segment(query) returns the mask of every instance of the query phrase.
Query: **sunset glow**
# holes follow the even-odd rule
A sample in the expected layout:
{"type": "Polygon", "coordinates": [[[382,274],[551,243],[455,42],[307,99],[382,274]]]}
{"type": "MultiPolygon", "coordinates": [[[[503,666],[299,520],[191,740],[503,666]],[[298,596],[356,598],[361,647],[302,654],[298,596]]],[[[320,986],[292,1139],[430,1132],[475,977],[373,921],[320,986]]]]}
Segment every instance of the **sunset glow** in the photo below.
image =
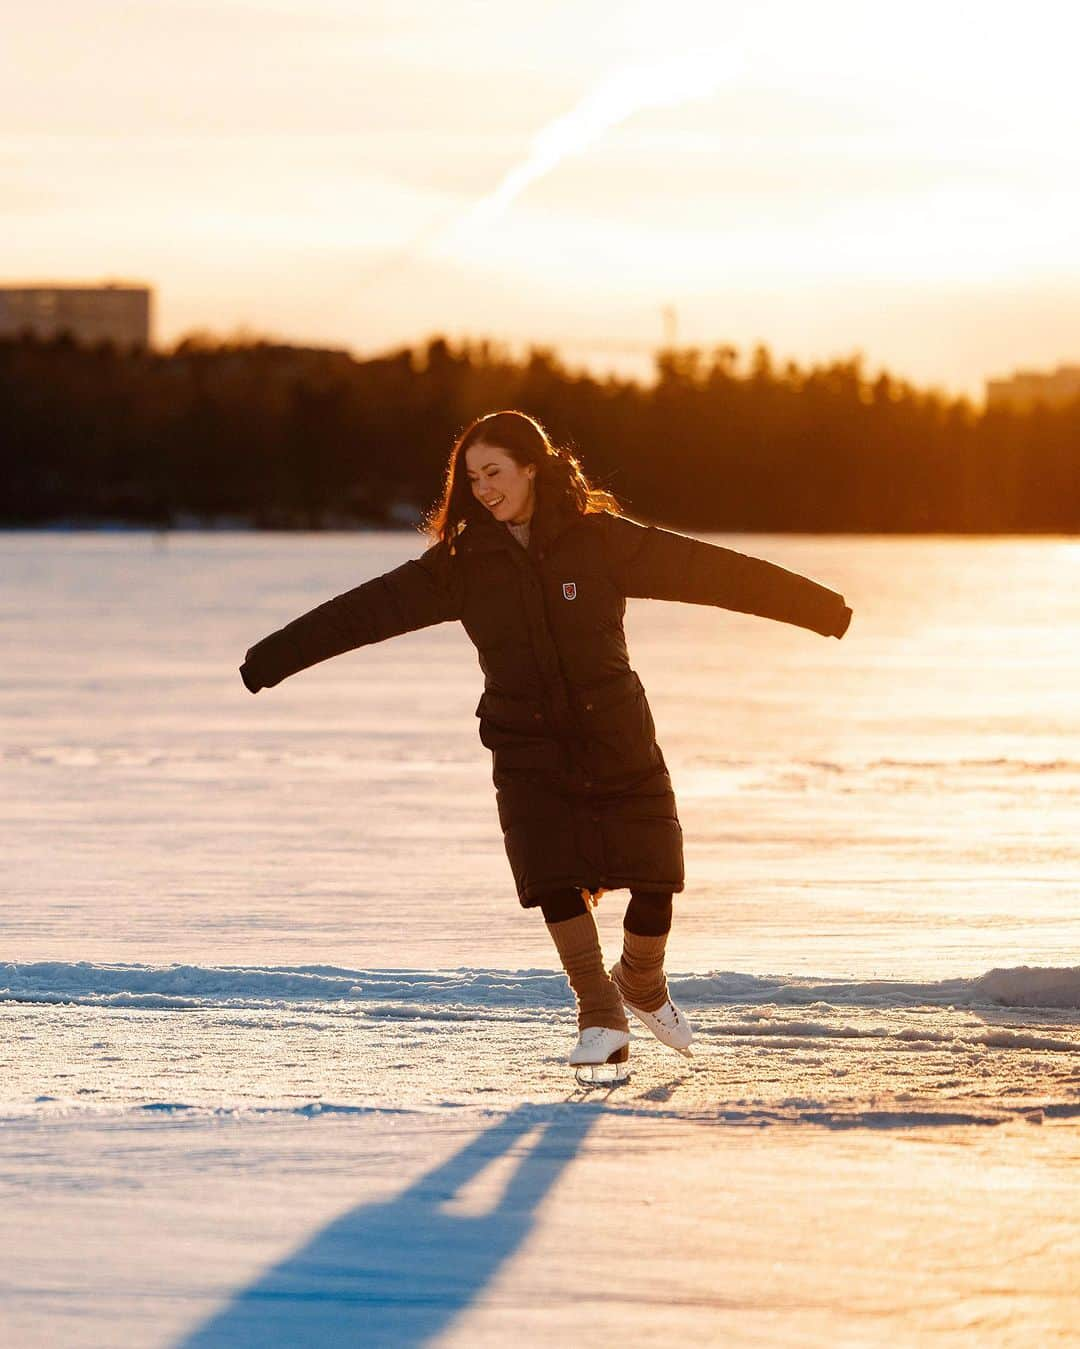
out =
{"type": "Polygon", "coordinates": [[[0,51],[0,614],[5,656],[0,691],[0,1181],[8,1193],[0,1346],[232,1349],[725,1345],[726,1349],[1065,1346],[1080,1326],[1080,697],[1080,12],[1076,0],[990,6],[934,0],[41,0],[9,10],[0,51]]]}
{"type": "Polygon", "coordinates": [[[157,287],[160,341],[195,327],[250,330],[367,352],[437,331],[567,343],[568,353],[603,360],[605,344],[658,342],[664,305],[677,308],[681,342],[767,342],[781,354],[812,360],[860,348],[901,375],[976,393],[991,374],[1080,358],[1080,333],[1068,318],[1080,295],[1077,85],[1070,66],[1080,23],[1070,5],[1037,0],[1022,11],[920,3],[893,11],[837,0],[810,8],[784,0],[761,6],[576,2],[557,6],[309,3],[132,4],[49,0],[9,19],[0,101],[5,282],[132,277],[157,287]]]}

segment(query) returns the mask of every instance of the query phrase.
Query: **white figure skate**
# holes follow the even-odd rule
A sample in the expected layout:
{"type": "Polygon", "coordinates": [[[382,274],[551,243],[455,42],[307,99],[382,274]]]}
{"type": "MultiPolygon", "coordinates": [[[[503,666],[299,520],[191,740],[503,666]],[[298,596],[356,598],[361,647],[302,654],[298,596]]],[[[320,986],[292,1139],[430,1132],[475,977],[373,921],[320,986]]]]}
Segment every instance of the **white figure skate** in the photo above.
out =
{"type": "Polygon", "coordinates": [[[624,1008],[645,1025],[658,1040],[688,1058],[693,1057],[690,1047],[693,1037],[692,1028],[684,1013],[676,1006],[670,998],[658,1008],[652,1011],[646,1011],[631,1004],[623,997],[624,1008]]]}
{"type": "Polygon", "coordinates": [[[629,1032],[603,1027],[592,1027],[581,1031],[578,1041],[568,1060],[575,1069],[576,1080],[582,1086],[603,1085],[613,1085],[627,1080],[629,1073],[628,1056],[629,1032]]]}

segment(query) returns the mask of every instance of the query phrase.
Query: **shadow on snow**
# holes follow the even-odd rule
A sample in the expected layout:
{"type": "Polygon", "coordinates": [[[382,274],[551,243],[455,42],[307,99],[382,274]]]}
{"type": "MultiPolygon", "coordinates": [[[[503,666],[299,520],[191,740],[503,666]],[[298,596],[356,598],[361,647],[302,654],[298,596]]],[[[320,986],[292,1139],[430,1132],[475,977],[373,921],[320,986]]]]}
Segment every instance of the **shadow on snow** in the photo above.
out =
{"type": "Polygon", "coordinates": [[[575,1156],[604,1106],[584,1101],[570,1110],[546,1110],[527,1104],[475,1137],[458,1152],[387,1202],[362,1205],[338,1218],[232,1298],[230,1304],[177,1344],[176,1349],[217,1349],[256,1345],[264,1349],[330,1344],[420,1346],[445,1330],[482,1292],[531,1232],[537,1207],[575,1156]],[[460,1191],[521,1144],[521,1153],[495,1205],[478,1214],[460,1212],[460,1191]]]}

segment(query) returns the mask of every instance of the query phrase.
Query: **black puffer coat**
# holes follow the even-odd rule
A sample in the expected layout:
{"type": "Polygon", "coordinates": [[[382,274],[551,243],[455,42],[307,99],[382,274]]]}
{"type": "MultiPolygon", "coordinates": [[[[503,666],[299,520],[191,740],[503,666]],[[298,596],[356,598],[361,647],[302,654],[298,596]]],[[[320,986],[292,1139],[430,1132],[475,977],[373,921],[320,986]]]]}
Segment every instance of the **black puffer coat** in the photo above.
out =
{"type": "Polygon", "coordinates": [[[796,624],[824,635],[842,637],[852,616],[841,595],[778,566],[694,539],[607,513],[577,515],[547,504],[538,493],[528,551],[494,518],[468,524],[452,555],[447,544],[436,544],[419,557],[320,605],[252,646],[240,673],[253,693],[336,654],[444,621],[460,620],[477,649],[486,684],[477,710],[480,739],[492,752],[498,812],[520,903],[534,907],[545,892],[568,887],[678,891],[684,886],[682,835],[670,779],[641,681],[630,667],[623,627],[626,597],[648,597],[713,605],[796,624]]]}

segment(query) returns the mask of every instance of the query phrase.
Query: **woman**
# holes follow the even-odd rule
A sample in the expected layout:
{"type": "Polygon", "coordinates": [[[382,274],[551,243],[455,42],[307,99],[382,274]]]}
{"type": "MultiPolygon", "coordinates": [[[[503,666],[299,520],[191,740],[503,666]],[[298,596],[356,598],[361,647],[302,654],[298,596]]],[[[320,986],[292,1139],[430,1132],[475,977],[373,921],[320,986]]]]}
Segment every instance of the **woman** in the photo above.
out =
{"type": "Polygon", "coordinates": [[[423,555],[328,601],[255,644],[240,669],[252,693],[339,653],[441,622],[460,619],[477,649],[486,684],[478,706],[480,740],[491,750],[499,818],[520,904],[541,909],[577,1001],[579,1039],[569,1058],[583,1081],[619,1081],[627,1074],[629,1010],[668,1046],[689,1054],[691,1027],[669,996],[663,965],[674,896],[684,885],[682,836],[672,786],[641,681],[629,664],[623,625],[626,597],[647,597],[713,605],[783,621],[840,638],[852,616],[841,595],[775,565],[623,517],[613,496],[590,485],[573,455],[552,445],[540,423],[519,411],[501,411],[476,419],[457,440],[449,459],[442,498],[425,523],[434,543],[423,555]],[[606,972],[591,906],[605,890],[630,889],[621,958],[606,972]]]}

